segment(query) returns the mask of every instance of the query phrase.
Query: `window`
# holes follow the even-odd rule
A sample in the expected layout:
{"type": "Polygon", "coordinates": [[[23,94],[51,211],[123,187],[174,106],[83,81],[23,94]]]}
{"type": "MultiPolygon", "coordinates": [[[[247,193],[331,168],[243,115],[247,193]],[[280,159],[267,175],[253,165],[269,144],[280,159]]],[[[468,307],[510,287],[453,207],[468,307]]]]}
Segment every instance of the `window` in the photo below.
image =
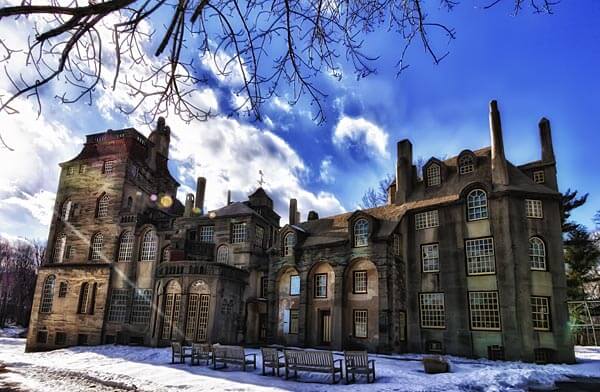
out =
{"type": "Polygon", "coordinates": [[[543,170],[539,171],[534,171],[533,174],[533,180],[535,183],[542,184],[545,182],[545,174],[543,170]]]}
{"type": "Polygon", "coordinates": [[[299,295],[300,293],[300,276],[298,275],[293,275],[291,276],[290,277],[290,295],[299,295]]]}
{"type": "Polygon", "coordinates": [[[229,250],[227,245],[222,245],[218,247],[217,252],[217,262],[220,263],[229,264],[229,250]]]}
{"type": "Polygon", "coordinates": [[[133,248],[134,237],[132,231],[124,231],[121,236],[119,246],[118,261],[126,262],[127,261],[131,261],[133,248]]]}
{"type": "Polygon", "coordinates": [[[354,246],[357,247],[368,246],[369,225],[368,221],[363,218],[356,221],[354,225],[354,246]]]}
{"type": "Polygon", "coordinates": [[[41,344],[45,344],[47,343],[48,335],[48,331],[46,330],[41,330],[37,332],[36,339],[37,343],[41,344]]]}
{"type": "Polygon", "coordinates": [[[482,291],[480,292],[469,292],[470,321],[472,330],[501,330],[498,296],[498,292],[494,291],[482,291]]]}
{"type": "Polygon", "coordinates": [[[200,239],[199,237],[200,242],[205,243],[214,243],[214,226],[201,226],[200,229],[200,239]]]}
{"type": "Polygon", "coordinates": [[[367,271],[362,270],[364,271],[354,271],[353,274],[353,293],[367,293],[367,271]]]}
{"type": "Polygon", "coordinates": [[[267,297],[268,289],[268,277],[264,276],[262,276],[260,282],[260,291],[259,295],[261,298],[265,298],[267,297]]]}
{"type": "Polygon", "coordinates": [[[536,200],[526,199],[526,216],[529,218],[543,218],[542,200],[536,200]]]}
{"type": "Polygon", "coordinates": [[[437,164],[431,164],[431,165],[427,167],[426,172],[427,186],[431,187],[432,186],[436,186],[441,184],[441,169],[439,165],[437,164]]]}
{"type": "Polygon", "coordinates": [[[131,324],[147,324],[150,319],[150,311],[152,294],[152,290],[148,289],[135,289],[133,292],[132,306],[131,311],[131,324]]]}
{"type": "Polygon", "coordinates": [[[550,329],[550,320],[549,297],[543,297],[531,296],[531,302],[532,314],[533,328],[534,330],[549,331],[550,329]]]}
{"type": "Polygon", "coordinates": [[[169,262],[170,260],[170,246],[167,246],[163,248],[161,257],[161,261],[164,262],[169,262]]]}
{"type": "Polygon", "coordinates": [[[353,323],[354,337],[359,338],[367,338],[368,334],[368,310],[353,310],[353,323]]]}
{"type": "Polygon", "coordinates": [[[470,192],[467,196],[467,220],[471,221],[483,219],[487,219],[488,217],[487,195],[483,190],[479,189],[475,189],[470,192]]]}
{"type": "Polygon", "coordinates": [[[66,236],[64,233],[60,233],[55,242],[55,244],[53,254],[53,262],[56,263],[62,263],[64,258],[66,245],[66,236]]]}
{"type": "Polygon", "coordinates": [[[129,289],[113,289],[111,295],[110,305],[108,315],[108,322],[125,322],[126,318],[128,301],[129,299],[129,289]]]}
{"type": "Polygon", "coordinates": [[[81,174],[85,174],[87,170],[87,165],[83,164],[82,163],[79,167],[79,173],[81,174]]]}
{"type": "Polygon", "coordinates": [[[422,266],[423,272],[439,272],[439,246],[436,242],[436,244],[432,244],[422,245],[421,248],[422,266]]]}
{"type": "Polygon", "coordinates": [[[444,293],[424,293],[420,295],[420,306],[421,328],[445,328],[445,318],[444,293]]]}
{"type": "Polygon", "coordinates": [[[108,216],[108,210],[109,206],[110,198],[107,194],[103,194],[100,198],[98,202],[97,211],[97,217],[100,218],[108,216]]]}
{"type": "Polygon", "coordinates": [[[317,298],[326,298],[327,296],[327,274],[325,273],[323,274],[316,274],[314,280],[315,278],[315,286],[314,297],[317,298]]]}
{"type": "Polygon", "coordinates": [[[468,154],[461,156],[459,160],[459,174],[462,175],[470,173],[474,171],[474,159],[472,155],[468,154]]]}
{"type": "Polygon", "coordinates": [[[75,169],[74,166],[69,166],[67,169],[67,176],[71,176],[75,173],[75,169]]]}
{"type": "Polygon", "coordinates": [[[61,219],[64,221],[69,221],[71,217],[72,209],[72,202],[69,198],[63,202],[61,213],[61,219]]]}
{"type": "Polygon", "coordinates": [[[103,162],[103,173],[105,174],[109,174],[113,172],[114,165],[114,161],[112,160],[108,160],[103,162]]]}
{"type": "Polygon", "coordinates": [[[127,211],[131,211],[131,210],[133,206],[133,199],[130,195],[127,199],[126,203],[126,207],[125,207],[127,211]]]}
{"type": "Polygon", "coordinates": [[[67,246],[66,249],[65,255],[65,259],[69,260],[73,258],[74,257],[75,249],[73,246],[67,246]]]}
{"type": "Polygon", "coordinates": [[[400,235],[398,234],[394,234],[393,239],[393,251],[395,255],[401,255],[401,246],[400,235]]]}
{"type": "Polygon", "coordinates": [[[92,261],[96,261],[101,259],[103,242],[103,237],[102,233],[97,233],[92,237],[91,246],[91,257],[90,257],[92,261]]]}
{"type": "Polygon", "coordinates": [[[290,309],[289,312],[290,321],[289,326],[289,333],[292,334],[298,334],[299,320],[299,310],[297,309],[290,309]]]}
{"type": "Polygon", "coordinates": [[[87,281],[81,285],[80,294],[79,300],[78,311],[77,313],[82,314],[86,314],[88,311],[89,302],[90,298],[90,285],[87,281]]]}
{"type": "Polygon", "coordinates": [[[293,254],[294,248],[296,244],[296,237],[295,233],[289,233],[285,235],[284,239],[283,252],[283,256],[289,256],[293,254]]]}
{"type": "Polygon", "coordinates": [[[55,275],[49,275],[44,282],[42,292],[40,303],[40,313],[51,313],[52,309],[55,281],[55,275]]]}
{"type": "Polygon", "coordinates": [[[60,346],[65,345],[67,336],[65,332],[56,332],[55,337],[55,345],[60,346]]]}
{"type": "Polygon", "coordinates": [[[264,246],[263,244],[264,240],[264,229],[262,226],[256,225],[255,240],[255,245],[261,248],[265,247],[264,246]]]}
{"type": "Polygon", "coordinates": [[[438,210],[432,210],[424,212],[415,214],[415,222],[416,230],[418,230],[435,227],[439,226],[439,217],[438,210]]]}
{"type": "Polygon", "coordinates": [[[493,238],[491,237],[477,239],[467,240],[465,244],[467,263],[467,274],[471,275],[495,273],[494,249],[493,238]]]}
{"type": "Polygon", "coordinates": [[[198,323],[197,340],[203,342],[207,340],[207,336],[209,311],[209,304],[210,296],[205,294],[201,295],[200,296],[199,312],[198,319],[198,323]]]}
{"type": "Polygon", "coordinates": [[[540,238],[536,237],[532,237],[529,241],[529,256],[530,268],[533,270],[546,270],[546,259],[545,244],[540,238]]]}
{"type": "Polygon", "coordinates": [[[68,286],[67,282],[60,282],[59,287],[59,292],[58,297],[60,298],[65,298],[68,290],[68,286]]]}
{"type": "Polygon", "coordinates": [[[154,230],[148,230],[144,235],[142,240],[142,244],[140,257],[140,261],[152,261],[156,260],[157,252],[157,239],[156,234],[154,230]]]}
{"type": "Polygon", "coordinates": [[[232,243],[241,243],[246,242],[247,237],[246,224],[247,223],[234,223],[232,226],[232,243]]]}

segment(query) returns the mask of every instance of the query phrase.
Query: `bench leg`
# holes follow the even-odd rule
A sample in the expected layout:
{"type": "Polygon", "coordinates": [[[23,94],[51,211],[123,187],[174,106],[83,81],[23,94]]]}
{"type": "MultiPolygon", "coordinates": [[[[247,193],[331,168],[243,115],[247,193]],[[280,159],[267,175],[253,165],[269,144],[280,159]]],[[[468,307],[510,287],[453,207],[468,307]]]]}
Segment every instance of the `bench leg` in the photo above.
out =
{"type": "Polygon", "coordinates": [[[336,373],[334,368],[332,371],[331,377],[332,375],[332,379],[331,383],[334,384],[336,383],[335,379],[335,375],[336,373]]]}
{"type": "Polygon", "coordinates": [[[262,368],[262,374],[264,377],[265,373],[265,366],[263,361],[262,368]]]}
{"type": "Polygon", "coordinates": [[[287,380],[289,377],[289,371],[287,365],[285,368],[285,379],[287,380]]]}

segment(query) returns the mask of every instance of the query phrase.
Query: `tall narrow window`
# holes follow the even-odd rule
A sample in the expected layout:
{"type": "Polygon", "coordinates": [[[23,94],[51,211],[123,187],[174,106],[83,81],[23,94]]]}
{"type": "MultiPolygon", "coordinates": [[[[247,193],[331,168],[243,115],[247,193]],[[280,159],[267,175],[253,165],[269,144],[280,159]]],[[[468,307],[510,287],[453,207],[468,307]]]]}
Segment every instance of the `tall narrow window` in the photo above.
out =
{"type": "Polygon", "coordinates": [[[285,256],[289,256],[293,254],[294,248],[296,244],[296,237],[295,233],[287,233],[284,238],[283,255],[285,256]]]}
{"type": "Polygon", "coordinates": [[[51,313],[52,309],[54,292],[55,281],[56,279],[54,275],[49,275],[44,282],[40,303],[40,313],[51,313]]]}
{"type": "Polygon", "coordinates": [[[111,297],[109,310],[108,315],[108,322],[125,322],[127,313],[127,308],[129,297],[129,289],[113,289],[111,293],[111,297]]]}
{"type": "Polygon", "coordinates": [[[58,297],[60,298],[65,298],[68,290],[68,286],[67,282],[60,282],[59,287],[59,292],[58,297]]]}
{"type": "Polygon", "coordinates": [[[110,198],[107,194],[103,194],[100,198],[98,202],[97,211],[97,217],[99,218],[108,216],[108,214],[110,198]]]}
{"type": "Polygon", "coordinates": [[[476,330],[501,330],[498,296],[498,291],[482,291],[480,292],[469,292],[470,320],[471,318],[471,329],[476,330]]]}
{"type": "Polygon", "coordinates": [[[66,236],[64,233],[60,233],[55,242],[53,253],[53,262],[56,263],[62,263],[65,255],[66,243],[66,236]]]}
{"type": "Polygon", "coordinates": [[[467,261],[467,273],[470,275],[485,274],[495,273],[494,246],[492,237],[477,239],[467,240],[465,244],[467,261]]]}
{"type": "Polygon", "coordinates": [[[158,247],[156,234],[154,230],[148,230],[144,235],[142,240],[142,244],[140,257],[140,261],[152,261],[156,260],[157,252],[157,247],[158,247]]]}
{"type": "Polygon", "coordinates": [[[72,209],[72,202],[69,198],[63,202],[61,213],[61,219],[64,221],[69,221],[71,217],[72,209]]]}
{"type": "Polygon", "coordinates": [[[90,285],[88,282],[84,282],[81,286],[80,293],[78,309],[77,313],[81,314],[85,314],[88,313],[89,302],[90,296],[90,285]]]}
{"type": "Polygon", "coordinates": [[[432,164],[427,167],[426,172],[427,186],[436,186],[441,184],[441,169],[439,165],[437,164],[432,164]]]}
{"type": "Polygon", "coordinates": [[[234,223],[232,226],[231,242],[234,243],[241,243],[246,242],[247,238],[247,236],[246,223],[234,223]]]}
{"type": "Polygon", "coordinates": [[[102,255],[103,237],[102,233],[97,233],[92,237],[91,246],[91,257],[90,257],[92,261],[96,261],[101,259],[102,255]]]}
{"type": "Polygon", "coordinates": [[[170,260],[170,246],[166,246],[162,251],[161,261],[164,262],[169,262],[170,260]]]}
{"type": "Polygon", "coordinates": [[[529,256],[530,268],[533,270],[546,270],[546,254],[544,242],[540,238],[536,237],[532,237],[529,241],[529,256]]]}
{"type": "Polygon", "coordinates": [[[299,310],[297,309],[289,309],[289,333],[292,334],[298,334],[299,326],[299,310]]]}
{"type": "Polygon", "coordinates": [[[360,294],[366,294],[368,289],[367,272],[366,270],[363,270],[359,271],[353,271],[353,293],[360,294]]]}
{"type": "Polygon", "coordinates": [[[368,338],[368,310],[353,310],[353,321],[354,337],[359,338],[368,338]]]}
{"type": "Polygon", "coordinates": [[[549,331],[550,329],[550,314],[549,301],[548,297],[531,296],[531,300],[532,316],[533,326],[534,330],[549,331]]]}
{"type": "Polygon", "coordinates": [[[321,274],[316,274],[314,278],[315,286],[314,293],[314,297],[317,298],[326,298],[327,296],[327,276],[326,272],[321,274]]]}
{"type": "Polygon", "coordinates": [[[445,314],[444,293],[424,293],[420,295],[420,304],[421,328],[445,328],[445,314]]]}
{"type": "Polygon", "coordinates": [[[471,221],[483,219],[487,219],[488,217],[487,195],[483,190],[479,189],[475,189],[470,192],[467,196],[467,220],[471,221]]]}
{"type": "Polygon", "coordinates": [[[227,245],[222,245],[218,247],[217,252],[217,261],[218,263],[229,264],[229,249],[227,245]]]}
{"type": "Polygon", "coordinates": [[[255,244],[257,247],[262,248],[264,247],[264,229],[262,226],[256,225],[255,238],[255,244]]]}
{"type": "Polygon", "coordinates": [[[398,256],[401,255],[401,239],[399,234],[394,234],[393,239],[393,248],[394,254],[398,256]]]}
{"type": "Polygon", "coordinates": [[[260,280],[260,288],[259,297],[264,298],[268,297],[267,296],[268,290],[268,278],[267,276],[263,276],[260,280]]]}
{"type": "Polygon", "coordinates": [[[126,204],[126,210],[130,212],[133,206],[133,198],[128,196],[126,204]]]}
{"type": "Polygon", "coordinates": [[[466,174],[470,173],[474,171],[474,161],[473,156],[469,154],[464,154],[466,155],[461,156],[459,160],[459,174],[463,175],[466,174]]]}
{"type": "Polygon", "coordinates": [[[124,262],[131,261],[133,248],[134,237],[132,231],[126,231],[122,233],[119,244],[119,248],[118,261],[122,261],[124,262]]]}
{"type": "Polygon", "coordinates": [[[131,324],[147,324],[150,319],[150,312],[152,293],[152,289],[135,289],[133,292],[132,306],[131,311],[131,324]]]}
{"type": "Polygon", "coordinates": [[[200,297],[199,294],[194,293],[190,293],[188,297],[188,305],[186,323],[186,330],[185,335],[187,340],[192,341],[195,339],[197,330],[198,315],[199,307],[199,301],[200,297]]]}
{"type": "Polygon", "coordinates": [[[421,248],[422,262],[422,266],[423,272],[439,272],[439,246],[436,242],[436,244],[432,244],[422,245],[421,248]]]}
{"type": "Polygon", "coordinates": [[[369,224],[367,220],[363,218],[356,220],[354,227],[354,246],[357,247],[368,246],[369,224]]]}
{"type": "Polygon", "coordinates": [[[539,218],[539,219],[543,218],[543,212],[542,201],[538,200],[526,199],[526,214],[528,218],[539,218]]]}
{"type": "Polygon", "coordinates": [[[198,325],[197,340],[201,342],[206,342],[207,338],[209,311],[210,296],[206,294],[200,295],[200,300],[198,318],[198,325]]]}
{"type": "Polygon", "coordinates": [[[298,275],[291,275],[290,278],[290,295],[294,296],[300,294],[300,276],[298,275]]]}

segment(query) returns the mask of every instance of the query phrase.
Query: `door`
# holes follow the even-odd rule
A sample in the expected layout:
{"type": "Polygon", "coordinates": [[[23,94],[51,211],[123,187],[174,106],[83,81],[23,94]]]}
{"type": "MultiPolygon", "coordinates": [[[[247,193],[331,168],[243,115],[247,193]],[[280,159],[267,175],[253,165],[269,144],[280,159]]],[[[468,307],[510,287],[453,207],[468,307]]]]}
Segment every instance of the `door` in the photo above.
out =
{"type": "Polygon", "coordinates": [[[325,345],[329,345],[331,342],[331,313],[328,309],[320,312],[321,317],[321,344],[325,345]]]}

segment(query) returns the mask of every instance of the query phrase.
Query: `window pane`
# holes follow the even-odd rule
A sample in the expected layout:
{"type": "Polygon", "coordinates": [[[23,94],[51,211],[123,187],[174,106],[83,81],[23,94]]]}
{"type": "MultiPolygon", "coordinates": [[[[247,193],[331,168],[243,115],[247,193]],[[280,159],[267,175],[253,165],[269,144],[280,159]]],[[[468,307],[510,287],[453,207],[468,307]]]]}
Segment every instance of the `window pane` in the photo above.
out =
{"type": "Polygon", "coordinates": [[[112,289],[111,299],[108,317],[108,321],[113,322],[125,322],[126,319],[127,307],[129,296],[129,289],[112,289]]]}
{"type": "Polygon", "coordinates": [[[327,297],[327,274],[316,274],[315,277],[315,297],[319,298],[323,298],[327,297]]]}
{"type": "Polygon", "coordinates": [[[96,261],[101,259],[103,242],[103,236],[101,233],[97,233],[92,239],[91,260],[96,261]]]}
{"type": "Polygon", "coordinates": [[[467,273],[470,275],[495,273],[494,250],[493,239],[489,237],[487,238],[468,240],[466,241],[467,273]]]}
{"type": "Polygon", "coordinates": [[[429,186],[433,186],[440,185],[441,183],[441,169],[439,165],[437,164],[432,164],[427,168],[426,172],[427,184],[429,186]]]}
{"type": "Polygon", "coordinates": [[[470,221],[489,218],[488,217],[487,197],[486,194],[483,190],[477,189],[470,192],[467,197],[467,219],[470,221]]]}
{"type": "Polygon", "coordinates": [[[200,242],[207,243],[214,243],[214,226],[201,226],[200,229],[200,242]]]}
{"type": "Polygon", "coordinates": [[[354,271],[353,276],[353,281],[354,285],[353,289],[354,293],[367,293],[367,271],[354,271]]]}
{"type": "Polygon", "coordinates": [[[131,321],[132,324],[147,324],[150,319],[150,311],[152,294],[152,290],[148,289],[135,289],[133,295],[131,321]]]}
{"type": "Polygon", "coordinates": [[[527,217],[532,218],[543,218],[542,200],[536,200],[526,199],[526,211],[527,217]]]}
{"type": "Polygon", "coordinates": [[[246,223],[237,223],[232,225],[232,243],[241,243],[246,242],[247,234],[246,227],[246,223]]]}
{"type": "Polygon", "coordinates": [[[217,251],[217,262],[220,263],[229,264],[229,250],[227,246],[225,245],[220,245],[217,251]]]}
{"type": "Polygon", "coordinates": [[[421,324],[423,328],[445,328],[445,318],[444,293],[426,293],[424,294],[420,294],[420,302],[421,324]]]}
{"type": "Polygon", "coordinates": [[[550,315],[549,302],[547,297],[531,297],[532,316],[533,326],[534,330],[543,330],[547,331],[550,330],[550,315]]]}
{"type": "Polygon", "coordinates": [[[500,330],[500,318],[498,298],[498,293],[494,291],[489,292],[469,292],[471,327],[472,329],[487,330],[500,330]]]}
{"type": "Polygon", "coordinates": [[[291,277],[290,275],[290,295],[299,295],[300,293],[300,276],[296,275],[292,275],[291,277]]]}
{"type": "Polygon", "coordinates": [[[142,261],[153,261],[156,259],[157,251],[157,247],[158,247],[156,235],[154,230],[148,230],[143,236],[141,252],[140,259],[142,261]]]}
{"type": "Polygon", "coordinates": [[[368,335],[368,310],[354,310],[354,336],[358,338],[366,338],[368,335]]]}
{"type": "Polygon", "coordinates": [[[367,246],[368,244],[369,225],[367,219],[360,219],[355,222],[354,228],[354,246],[356,247],[367,246]]]}
{"type": "Polygon", "coordinates": [[[130,261],[132,257],[133,245],[134,237],[132,231],[125,231],[121,236],[119,248],[118,261],[130,261]]]}
{"type": "Polygon", "coordinates": [[[55,275],[51,275],[46,278],[44,284],[40,304],[40,313],[50,313],[52,309],[54,291],[55,279],[55,275]]]}
{"type": "Polygon", "coordinates": [[[417,230],[440,226],[439,225],[439,217],[438,210],[434,210],[416,214],[415,215],[415,225],[417,230]]]}
{"type": "Polygon", "coordinates": [[[533,270],[546,270],[546,257],[545,246],[542,240],[536,237],[534,237],[529,240],[529,256],[530,268],[533,270]]]}
{"type": "Polygon", "coordinates": [[[293,251],[296,244],[296,235],[293,233],[289,233],[285,236],[284,240],[283,255],[286,256],[293,254],[293,251]]]}
{"type": "Polygon", "coordinates": [[[439,248],[438,244],[430,244],[426,245],[422,245],[421,249],[422,251],[422,258],[423,272],[435,272],[439,271],[439,248]]]}

